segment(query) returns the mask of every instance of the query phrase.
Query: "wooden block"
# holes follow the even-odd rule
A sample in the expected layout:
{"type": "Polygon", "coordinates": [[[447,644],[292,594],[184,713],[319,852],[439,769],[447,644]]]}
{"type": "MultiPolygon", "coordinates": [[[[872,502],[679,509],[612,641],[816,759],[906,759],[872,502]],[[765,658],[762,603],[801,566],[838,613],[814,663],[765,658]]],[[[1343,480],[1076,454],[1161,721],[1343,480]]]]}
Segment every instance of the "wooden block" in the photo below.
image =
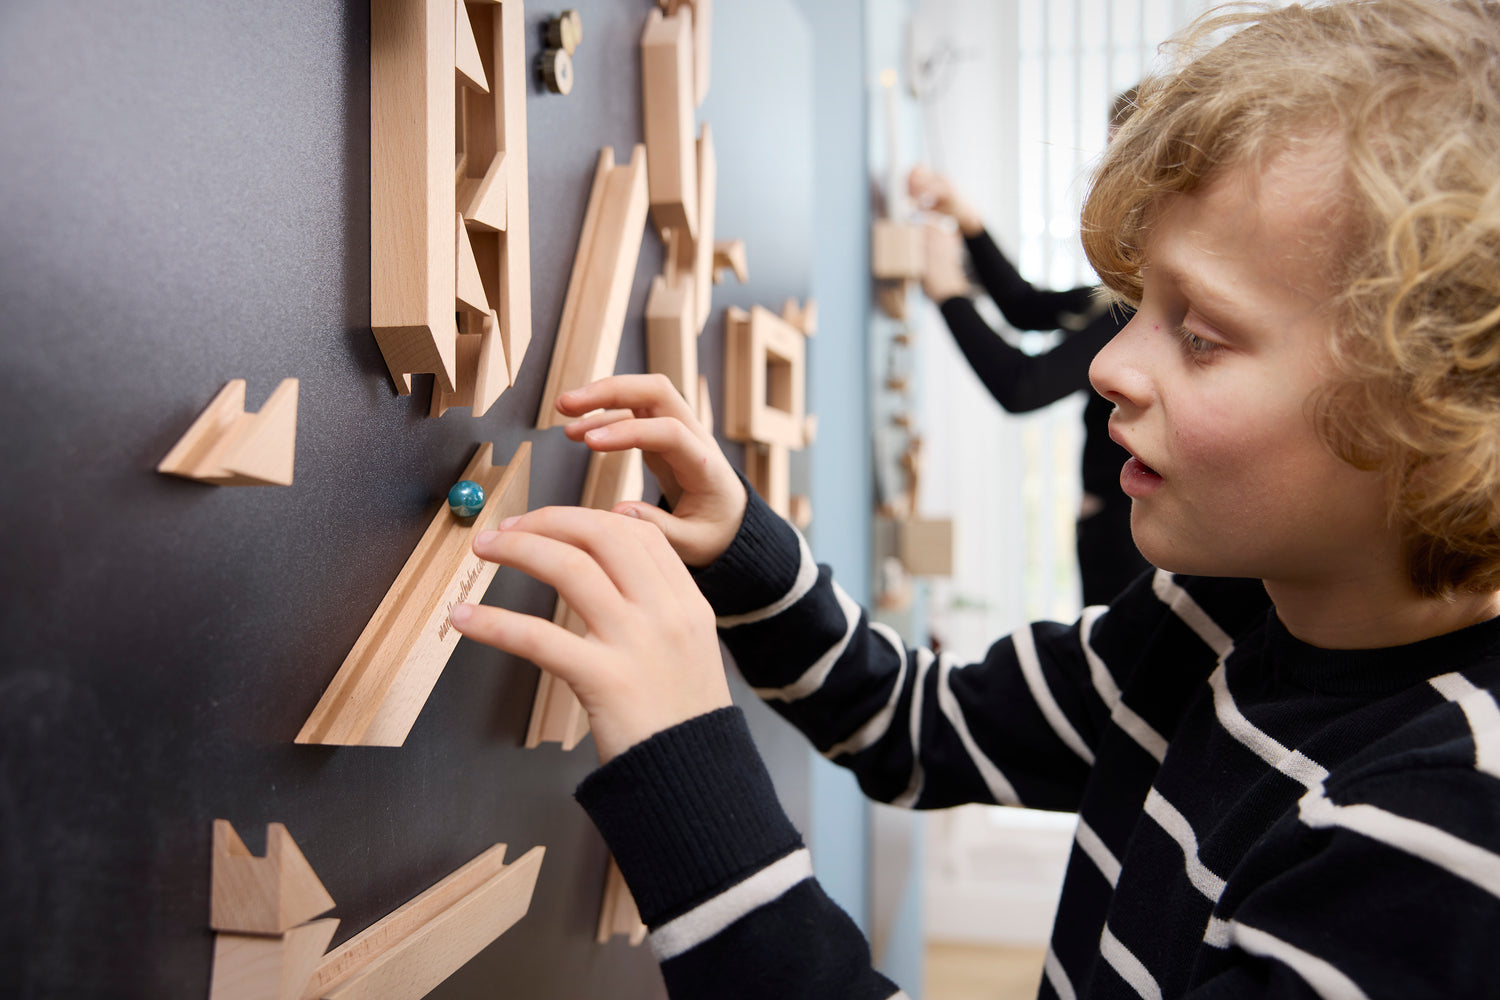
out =
{"type": "Polygon", "coordinates": [[[712,0],[658,0],[659,7],[669,16],[677,14],[679,10],[685,9],[691,13],[693,29],[694,74],[694,104],[701,107],[710,84],[712,43],[712,0]]]}
{"type": "Polygon", "coordinates": [[[889,219],[878,219],[872,225],[872,269],[874,277],[881,280],[920,280],[925,270],[925,242],[924,227],[919,224],[893,221],[889,219]]]}
{"type": "Polygon", "coordinates": [[[613,150],[607,147],[600,152],[536,424],[542,430],[563,423],[555,408],[556,397],[562,392],[594,381],[613,372],[644,229],[647,208],[646,147],[636,144],[629,164],[615,166],[613,150]]]}
{"type": "Polygon", "coordinates": [[[777,514],[786,519],[791,520],[790,471],[790,450],[782,443],[750,442],[745,447],[745,476],[755,490],[777,514]]]}
{"type": "Polygon", "coordinates": [[[456,254],[457,277],[456,282],[456,303],[482,313],[489,313],[491,308],[463,217],[459,214],[456,218],[457,249],[456,254]]]}
{"type": "Polygon", "coordinates": [[[304,992],[302,1000],[417,1000],[434,988],[525,915],[529,907],[545,849],[536,846],[511,865],[503,865],[505,845],[498,844],[327,955],[304,992]]]}
{"type": "Polygon", "coordinates": [[[776,443],[792,450],[804,447],[805,419],[805,360],[806,338],[795,328],[763,307],[756,306],[748,313],[732,308],[726,312],[724,434],[732,440],[776,443]]]}
{"type": "Polygon", "coordinates": [[[265,857],[254,857],[228,821],[220,819],[214,821],[210,926],[217,930],[251,934],[280,934],[330,909],[335,904],[282,823],[271,823],[267,830],[265,857]]]}
{"type": "Polygon", "coordinates": [[[597,944],[607,944],[615,935],[626,935],[632,947],[638,946],[646,937],[648,929],[641,919],[637,907],[615,859],[611,856],[609,860],[596,938],[597,944]]]}
{"type": "Polygon", "coordinates": [[[953,522],[946,519],[938,520],[911,518],[899,522],[898,554],[901,562],[910,575],[951,576],[953,569],[953,522]]]}
{"type": "Polygon", "coordinates": [[[456,361],[459,389],[454,394],[437,390],[433,392],[431,416],[440,417],[451,407],[471,406],[474,417],[483,415],[504,390],[513,384],[504,352],[502,339],[498,333],[499,320],[496,312],[492,310],[483,315],[467,310],[462,319],[461,331],[457,339],[456,361]]]}
{"type": "Polygon", "coordinates": [[[745,244],[741,238],[733,240],[722,240],[714,242],[713,273],[712,279],[715,284],[723,283],[723,271],[727,269],[734,273],[740,284],[748,282],[748,271],[745,244]]]}
{"type": "Polygon", "coordinates": [[[706,121],[701,127],[696,147],[698,202],[698,231],[695,238],[691,240],[694,305],[694,333],[701,334],[710,315],[712,296],[711,289],[714,272],[717,180],[717,159],[710,126],[706,121]]]}
{"type": "MultiPolygon", "coordinates": [[[[543,671],[540,678],[525,742],[525,747],[534,748],[545,742],[558,742],[565,751],[575,748],[589,730],[587,716],[573,692],[565,682],[543,671]]],[[[579,506],[608,511],[623,500],[641,500],[644,489],[644,473],[641,453],[634,449],[621,452],[592,452],[579,506]]],[[[553,622],[581,636],[587,634],[587,627],[581,618],[559,597],[553,622]]]]}
{"type": "Polygon", "coordinates": [[[784,303],[781,315],[784,321],[801,332],[806,338],[816,335],[818,316],[816,300],[809,297],[804,303],[799,305],[795,299],[789,299],[784,303]]]}
{"type": "Polygon", "coordinates": [[[452,304],[456,280],[451,227],[456,210],[453,180],[456,103],[454,78],[456,23],[454,0],[372,0],[370,10],[371,144],[371,326],[399,394],[410,394],[412,373],[432,372],[439,387],[454,389],[456,328],[452,304]]]}
{"type": "Polygon", "coordinates": [[[694,119],[694,82],[691,16],[684,10],[665,18],[659,9],[652,9],[640,41],[643,103],[643,132],[650,165],[649,180],[651,215],[659,234],[670,228],[681,228],[691,237],[696,238],[698,226],[698,197],[696,187],[696,150],[693,137],[694,119]]]}
{"type": "Polygon", "coordinates": [[[508,205],[508,171],[506,154],[502,151],[493,155],[482,176],[472,177],[467,174],[468,159],[466,153],[461,171],[463,175],[458,181],[456,196],[460,211],[466,223],[477,229],[489,231],[504,231],[507,227],[508,205]]]}
{"type": "Polygon", "coordinates": [[[210,996],[210,1000],[300,1000],[308,983],[318,966],[339,923],[338,919],[328,918],[292,928],[282,935],[268,936],[219,932],[215,937],[210,996]]]}
{"type": "Polygon", "coordinates": [[[484,93],[490,93],[490,87],[466,6],[462,0],[455,0],[456,5],[455,22],[455,61],[457,82],[484,93]]]}
{"type": "Polygon", "coordinates": [[[795,494],[790,497],[788,519],[800,530],[805,531],[813,521],[813,513],[810,498],[805,495],[795,494]]]}
{"type": "Polygon", "coordinates": [[[263,485],[292,485],[293,479],[299,382],[294,378],[284,379],[256,414],[245,413],[246,381],[238,378],[227,383],[157,466],[159,472],[217,485],[238,486],[263,485]]]}
{"type": "Polygon", "coordinates": [[[697,417],[700,424],[712,434],[715,427],[707,377],[700,374],[698,382],[697,407],[697,417]]]}
{"type": "Polygon", "coordinates": [[[666,374],[695,412],[697,408],[696,396],[699,376],[697,338],[699,330],[695,327],[693,285],[689,279],[670,284],[665,277],[658,276],[653,280],[645,311],[647,366],[650,371],[666,374]]]}
{"type": "Polygon", "coordinates": [[[491,465],[492,445],[482,444],[459,478],[479,482],[488,497],[484,509],[466,525],[442,503],[430,525],[295,740],[299,743],[401,746],[460,636],[448,616],[454,604],[481,599],[498,566],[472,554],[473,536],[526,509],[529,481],[530,443],[522,441],[508,466],[491,465]]]}

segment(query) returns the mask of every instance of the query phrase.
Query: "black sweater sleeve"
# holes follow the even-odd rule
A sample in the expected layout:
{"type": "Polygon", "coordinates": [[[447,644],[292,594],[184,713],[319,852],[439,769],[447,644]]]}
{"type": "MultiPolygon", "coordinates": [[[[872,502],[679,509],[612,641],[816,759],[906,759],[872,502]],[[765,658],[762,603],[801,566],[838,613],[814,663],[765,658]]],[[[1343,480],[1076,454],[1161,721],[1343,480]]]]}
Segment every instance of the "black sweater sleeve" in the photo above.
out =
{"type": "Polygon", "coordinates": [[[1020,330],[1076,329],[1098,310],[1093,286],[1083,286],[1064,291],[1037,289],[1023,278],[985,230],[964,239],[976,276],[1010,325],[1020,330]]]}
{"type": "Polygon", "coordinates": [[[1093,358],[1123,324],[1114,311],[1099,314],[1084,327],[1044,354],[1029,355],[1009,343],[988,326],[967,297],[954,297],[943,302],[940,308],[951,334],[971,367],[990,393],[1003,408],[1012,413],[1028,412],[1050,404],[1088,386],[1088,370],[1093,358]]]}

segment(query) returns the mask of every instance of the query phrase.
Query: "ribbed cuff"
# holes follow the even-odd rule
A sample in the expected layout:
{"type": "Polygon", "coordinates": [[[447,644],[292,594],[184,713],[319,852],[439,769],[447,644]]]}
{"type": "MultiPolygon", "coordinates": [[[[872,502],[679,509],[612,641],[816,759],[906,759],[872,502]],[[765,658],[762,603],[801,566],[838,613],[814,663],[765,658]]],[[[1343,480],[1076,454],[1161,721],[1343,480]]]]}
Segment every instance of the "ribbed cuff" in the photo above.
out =
{"type": "Polygon", "coordinates": [[[731,707],[705,714],[660,733],[626,751],[585,778],[574,794],[607,841],[647,925],[657,927],[800,846],[802,841],[781,806],[740,709],[731,707]]]}
{"type": "Polygon", "coordinates": [[[748,502],[740,528],[727,550],[709,566],[692,570],[692,576],[718,616],[740,614],[766,607],[786,594],[797,579],[801,564],[801,547],[798,533],[788,522],[774,512],[747,484],[748,502]]]}

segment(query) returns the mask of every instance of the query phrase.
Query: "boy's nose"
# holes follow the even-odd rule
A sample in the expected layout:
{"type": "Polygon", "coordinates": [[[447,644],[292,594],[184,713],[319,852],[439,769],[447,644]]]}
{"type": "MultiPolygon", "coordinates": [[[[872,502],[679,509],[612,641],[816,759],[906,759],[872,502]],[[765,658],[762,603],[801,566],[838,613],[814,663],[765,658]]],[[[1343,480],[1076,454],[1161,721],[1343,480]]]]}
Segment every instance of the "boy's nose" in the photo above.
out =
{"type": "Polygon", "coordinates": [[[1094,390],[1119,407],[1143,407],[1149,398],[1150,382],[1144,371],[1144,339],[1141,335],[1144,321],[1139,312],[1096,354],[1089,368],[1089,378],[1094,390]]]}

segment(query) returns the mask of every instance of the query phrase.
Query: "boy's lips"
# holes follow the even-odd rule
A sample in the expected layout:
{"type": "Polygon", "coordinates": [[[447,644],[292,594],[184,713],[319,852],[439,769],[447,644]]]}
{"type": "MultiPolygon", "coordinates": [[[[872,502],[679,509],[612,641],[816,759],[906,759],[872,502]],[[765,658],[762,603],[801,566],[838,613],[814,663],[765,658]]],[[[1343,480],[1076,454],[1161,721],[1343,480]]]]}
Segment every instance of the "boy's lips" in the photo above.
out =
{"type": "Polygon", "coordinates": [[[1122,433],[1113,425],[1109,428],[1110,438],[1128,452],[1131,456],[1121,469],[1121,488],[1128,495],[1134,498],[1149,495],[1161,486],[1164,478],[1155,469],[1143,461],[1126,442],[1122,433]]]}

